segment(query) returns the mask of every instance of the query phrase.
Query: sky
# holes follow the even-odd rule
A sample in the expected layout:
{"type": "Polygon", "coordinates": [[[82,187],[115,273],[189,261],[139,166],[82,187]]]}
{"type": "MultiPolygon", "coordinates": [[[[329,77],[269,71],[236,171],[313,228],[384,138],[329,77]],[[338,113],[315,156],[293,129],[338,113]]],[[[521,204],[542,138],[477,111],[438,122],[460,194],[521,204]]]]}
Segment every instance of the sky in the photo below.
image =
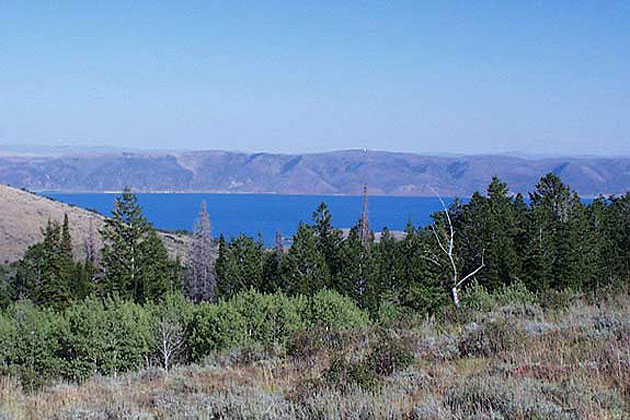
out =
{"type": "Polygon", "coordinates": [[[327,0],[273,1],[0,1],[0,144],[98,146],[150,149],[213,149],[294,153],[360,148],[421,153],[497,153],[630,155],[630,1],[360,1],[327,0]]]}

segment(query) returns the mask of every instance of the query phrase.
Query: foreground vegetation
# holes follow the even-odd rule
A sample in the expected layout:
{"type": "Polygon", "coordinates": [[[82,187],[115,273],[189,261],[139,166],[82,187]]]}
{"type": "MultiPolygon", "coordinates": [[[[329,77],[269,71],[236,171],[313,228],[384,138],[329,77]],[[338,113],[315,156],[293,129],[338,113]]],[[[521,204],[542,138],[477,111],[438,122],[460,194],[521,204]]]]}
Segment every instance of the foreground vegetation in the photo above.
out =
{"type": "MultiPolygon", "coordinates": [[[[265,323],[247,326],[235,334],[244,340],[235,347],[227,343],[220,348],[197,354],[192,349],[199,344],[191,337],[187,351],[196,361],[169,371],[149,365],[135,372],[107,376],[95,375],[78,382],[58,381],[30,393],[13,374],[0,380],[0,418],[15,419],[322,419],[583,419],[622,419],[630,417],[630,296],[618,292],[602,297],[558,293],[541,300],[518,288],[491,295],[477,286],[468,293],[462,309],[425,317],[411,316],[385,310],[379,321],[368,324],[356,309],[347,312],[348,318],[335,326],[320,323],[307,329],[299,328],[276,341],[265,323]]],[[[251,294],[238,297],[234,307],[263,297],[251,294]]]]}

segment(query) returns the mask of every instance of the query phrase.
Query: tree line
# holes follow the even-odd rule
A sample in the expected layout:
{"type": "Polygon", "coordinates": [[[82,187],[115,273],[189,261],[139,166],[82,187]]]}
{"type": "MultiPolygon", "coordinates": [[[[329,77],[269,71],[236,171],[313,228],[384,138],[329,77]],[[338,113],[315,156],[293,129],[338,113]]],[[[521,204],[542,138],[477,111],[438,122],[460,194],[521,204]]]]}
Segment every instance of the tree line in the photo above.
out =
{"type": "Polygon", "coordinates": [[[452,301],[459,304],[458,290],[473,282],[491,293],[516,284],[536,293],[567,290],[588,291],[627,282],[630,277],[630,195],[599,197],[587,204],[555,175],[550,173],[541,179],[527,199],[520,194],[511,195],[507,185],[495,176],[484,194],[476,192],[467,203],[456,199],[451,205],[432,215],[433,223],[425,227],[408,224],[402,239],[398,239],[385,227],[378,241],[369,229],[365,210],[345,238],[340,229],[334,227],[329,209],[324,202],[313,213],[312,224],[301,223],[288,250],[278,241],[274,250],[265,250],[261,241],[242,234],[229,241],[220,235],[216,265],[216,280],[211,287],[213,298],[227,298],[249,288],[268,293],[281,291],[290,295],[312,295],[323,288],[335,290],[353,299],[358,306],[375,315],[384,302],[418,311],[431,312],[452,301]]]}
{"type": "Polygon", "coordinates": [[[484,193],[477,192],[466,202],[457,200],[432,215],[433,223],[428,226],[407,225],[401,239],[384,227],[377,242],[369,227],[366,204],[355,226],[345,235],[335,226],[327,205],[322,202],[313,213],[311,223],[300,223],[289,247],[283,245],[283,238],[278,234],[275,247],[266,250],[261,239],[241,234],[228,240],[222,234],[216,241],[212,236],[209,214],[204,203],[193,229],[189,253],[185,263],[171,260],[156,230],[143,215],[136,196],[127,189],[116,200],[112,214],[101,231],[104,247],[98,253],[91,238],[86,245],[87,256],[83,262],[75,261],[67,216],[61,224],[51,220],[43,230],[43,241],[30,247],[22,260],[0,273],[5,279],[1,288],[0,305],[23,299],[60,309],[89,296],[112,296],[137,303],[157,302],[170,291],[180,291],[194,303],[226,300],[243,291],[254,290],[263,293],[281,292],[290,296],[313,296],[323,289],[333,290],[351,299],[361,308],[375,315],[383,303],[423,312],[435,311],[450,302],[459,303],[458,291],[473,282],[491,293],[516,283],[536,293],[568,289],[588,291],[628,281],[630,274],[630,194],[596,198],[587,204],[554,174],[546,174],[527,197],[510,194],[508,186],[495,176],[484,193]]]}

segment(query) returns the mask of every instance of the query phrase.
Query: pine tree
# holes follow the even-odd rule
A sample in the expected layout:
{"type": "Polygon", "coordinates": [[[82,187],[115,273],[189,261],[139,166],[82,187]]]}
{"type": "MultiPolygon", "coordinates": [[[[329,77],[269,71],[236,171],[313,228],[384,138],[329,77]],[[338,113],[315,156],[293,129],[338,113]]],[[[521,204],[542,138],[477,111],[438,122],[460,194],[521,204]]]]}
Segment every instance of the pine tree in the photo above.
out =
{"type": "Polygon", "coordinates": [[[68,281],[67,255],[63,254],[66,250],[62,248],[62,240],[61,229],[58,223],[49,220],[48,224],[44,230],[44,239],[40,246],[36,246],[32,248],[32,253],[27,253],[27,258],[32,259],[31,263],[36,266],[35,269],[36,277],[29,297],[37,304],[43,304],[51,306],[57,309],[62,309],[68,305],[71,297],[68,281]]]}
{"type": "Polygon", "coordinates": [[[142,277],[141,281],[137,282],[134,290],[135,298],[137,302],[155,301],[161,298],[170,291],[174,290],[176,284],[179,284],[178,278],[179,264],[169,260],[168,254],[162,241],[155,230],[156,229],[150,229],[145,240],[140,243],[140,263],[142,266],[142,277]]]}
{"type": "Polygon", "coordinates": [[[166,289],[163,269],[168,266],[168,258],[165,248],[152,226],[142,214],[142,210],[138,203],[136,195],[126,188],[121,196],[117,196],[111,218],[106,220],[105,226],[101,232],[105,243],[102,255],[103,280],[102,293],[107,294],[118,293],[121,297],[138,302],[149,300],[158,299],[166,289]]]}
{"type": "Polygon", "coordinates": [[[222,236],[219,243],[219,256],[217,262],[217,287],[219,296],[227,299],[239,292],[253,288],[261,291],[263,278],[264,254],[262,240],[255,241],[254,239],[244,234],[241,234],[227,244],[222,236]]]}
{"type": "Polygon", "coordinates": [[[294,295],[300,295],[313,296],[320,290],[324,289],[330,282],[330,273],[322,250],[317,236],[313,233],[313,228],[301,222],[296,233],[293,238],[293,242],[289,250],[282,261],[280,269],[283,281],[286,286],[287,292],[294,295]]]}
{"type": "Polygon", "coordinates": [[[399,242],[394,237],[386,226],[382,231],[380,240],[377,247],[377,254],[379,270],[379,276],[380,288],[382,291],[382,298],[388,300],[393,300],[396,292],[400,287],[401,283],[401,279],[399,274],[398,251],[399,242]]]}
{"type": "Polygon", "coordinates": [[[405,237],[397,246],[398,277],[401,281],[397,293],[397,299],[400,305],[424,312],[432,312],[448,302],[447,295],[448,288],[443,279],[448,275],[445,268],[449,262],[444,261],[437,249],[432,233],[425,229],[416,229],[410,221],[405,228],[405,237]]]}
{"type": "Polygon", "coordinates": [[[312,218],[314,223],[314,232],[317,237],[332,279],[334,280],[341,267],[339,252],[343,238],[342,231],[333,227],[332,220],[332,216],[325,202],[321,202],[317,209],[313,214],[312,218]]]}
{"type": "Polygon", "coordinates": [[[537,290],[545,290],[549,288],[561,290],[567,287],[580,288],[585,268],[582,254],[587,252],[586,244],[582,242],[586,227],[584,215],[584,209],[576,193],[571,191],[569,187],[565,186],[557,176],[551,173],[543,177],[537,185],[534,193],[530,194],[531,206],[528,230],[528,243],[529,247],[525,262],[525,267],[528,274],[530,286],[537,290]]]}
{"type": "Polygon", "coordinates": [[[184,290],[187,296],[194,302],[209,301],[213,301],[215,298],[216,278],[212,258],[212,247],[211,226],[207,209],[207,205],[203,201],[199,215],[194,225],[193,232],[193,238],[189,252],[187,272],[185,278],[184,290]]]}
{"type": "Polygon", "coordinates": [[[280,266],[284,257],[285,252],[284,249],[282,234],[278,231],[276,234],[276,238],[273,251],[265,253],[265,259],[263,271],[263,283],[261,287],[261,292],[272,293],[285,290],[280,271],[280,266]]]}
{"type": "Polygon", "coordinates": [[[336,282],[340,287],[340,292],[345,295],[353,299],[359,307],[367,309],[374,314],[378,309],[380,304],[381,290],[379,279],[378,261],[375,256],[373,236],[371,233],[367,239],[362,238],[363,234],[361,227],[361,220],[350,232],[348,237],[343,243],[341,249],[341,268],[336,282]]]}
{"type": "Polygon", "coordinates": [[[77,299],[82,299],[91,293],[91,282],[86,271],[91,268],[74,261],[73,252],[73,244],[70,229],[69,219],[66,213],[61,227],[60,242],[60,257],[62,261],[62,276],[65,277],[65,282],[68,286],[72,298],[77,299]]]}
{"type": "Polygon", "coordinates": [[[458,218],[453,221],[458,232],[457,244],[465,271],[471,271],[480,265],[483,253],[485,265],[484,270],[477,275],[478,281],[489,290],[493,291],[520,278],[521,274],[521,263],[516,242],[520,232],[516,212],[515,204],[511,198],[506,184],[501,182],[497,177],[493,177],[492,181],[488,187],[487,198],[478,193],[473,194],[469,203],[463,206],[458,218]]]}
{"type": "Polygon", "coordinates": [[[606,247],[602,250],[606,257],[603,257],[604,264],[609,268],[609,273],[610,281],[622,281],[627,283],[630,278],[630,193],[627,193],[620,197],[611,196],[609,199],[610,203],[606,213],[605,226],[606,247]]]}

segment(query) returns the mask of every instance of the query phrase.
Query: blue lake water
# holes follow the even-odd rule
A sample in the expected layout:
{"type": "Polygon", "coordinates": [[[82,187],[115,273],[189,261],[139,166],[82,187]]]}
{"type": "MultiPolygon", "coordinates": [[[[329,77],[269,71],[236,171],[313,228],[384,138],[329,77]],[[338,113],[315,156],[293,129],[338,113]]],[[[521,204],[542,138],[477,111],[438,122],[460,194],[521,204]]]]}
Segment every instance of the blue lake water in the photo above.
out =
{"type": "MultiPolygon", "coordinates": [[[[354,225],[360,216],[362,205],[362,196],[321,196],[254,194],[204,194],[194,193],[158,194],[138,194],[138,198],[146,216],[157,228],[191,230],[195,219],[199,211],[202,201],[206,201],[213,229],[213,235],[218,237],[222,233],[228,238],[243,232],[252,236],[262,235],[266,246],[274,243],[275,231],[279,230],[283,236],[289,237],[295,232],[300,221],[311,222],[312,214],[322,200],[326,202],[333,216],[333,224],[340,228],[348,228],[354,225]]],[[[380,231],[384,226],[392,230],[403,230],[409,220],[416,226],[430,224],[430,214],[441,209],[441,204],[437,198],[425,197],[396,197],[374,196],[368,199],[368,210],[370,226],[374,231],[380,231]]],[[[110,216],[116,194],[102,193],[45,193],[43,194],[62,202],[97,211],[110,216]]],[[[445,199],[448,204],[453,200],[445,199]]]]}

